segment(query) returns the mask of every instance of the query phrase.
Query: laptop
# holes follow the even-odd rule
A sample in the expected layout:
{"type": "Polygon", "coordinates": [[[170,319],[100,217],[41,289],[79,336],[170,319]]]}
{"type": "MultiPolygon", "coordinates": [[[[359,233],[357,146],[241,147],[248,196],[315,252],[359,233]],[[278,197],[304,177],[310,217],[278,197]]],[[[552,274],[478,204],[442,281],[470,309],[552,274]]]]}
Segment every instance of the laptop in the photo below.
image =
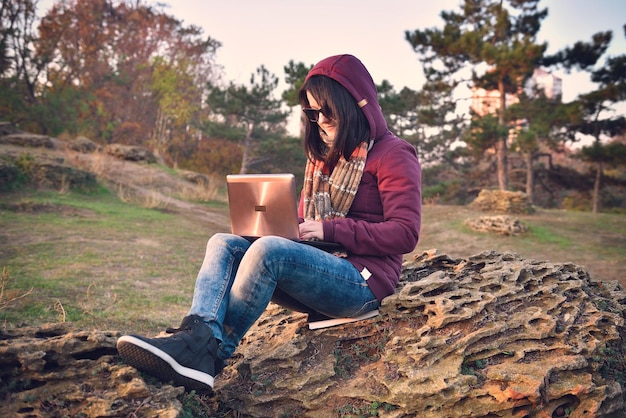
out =
{"type": "Polygon", "coordinates": [[[226,177],[232,233],[253,241],[259,237],[271,235],[279,236],[319,248],[328,252],[340,251],[342,247],[336,243],[302,240],[299,237],[295,175],[291,174],[233,174],[226,177]]]}

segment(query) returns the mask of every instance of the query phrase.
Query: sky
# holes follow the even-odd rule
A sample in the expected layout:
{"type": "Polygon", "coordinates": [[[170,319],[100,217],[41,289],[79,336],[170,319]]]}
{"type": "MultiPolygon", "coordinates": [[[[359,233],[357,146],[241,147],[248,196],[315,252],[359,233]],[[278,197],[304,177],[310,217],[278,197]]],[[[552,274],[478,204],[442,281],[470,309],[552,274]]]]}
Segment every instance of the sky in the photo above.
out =
{"type": "MultiPolygon", "coordinates": [[[[206,34],[223,43],[216,56],[217,63],[223,66],[226,80],[247,83],[251,74],[262,64],[282,80],[284,76],[283,68],[291,60],[311,65],[330,55],[349,53],[358,57],[370,71],[377,84],[386,78],[398,91],[405,86],[418,90],[423,84],[422,68],[417,55],[405,39],[405,31],[429,28],[443,28],[443,20],[439,17],[442,10],[460,11],[461,0],[326,0],[304,1],[282,0],[159,0],[168,5],[164,11],[182,20],[184,24],[193,24],[202,27],[206,34]]],[[[614,55],[626,53],[626,41],[622,27],[626,22],[626,0],[543,0],[538,5],[548,8],[548,16],[542,23],[539,40],[548,42],[548,53],[554,52],[577,41],[589,41],[595,32],[613,30],[613,40],[608,53],[614,55]]],[[[557,70],[556,74],[564,77],[564,100],[569,101],[585,88],[590,89],[594,85],[582,86],[579,79],[570,83],[565,73],[557,70]]]]}
{"type": "MultiPolygon", "coordinates": [[[[165,4],[164,11],[182,20],[184,25],[196,25],[202,27],[205,34],[221,42],[216,57],[216,63],[223,67],[223,80],[247,85],[252,74],[262,64],[281,80],[278,93],[285,89],[283,69],[291,60],[311,65],[330,55],[349,53],[359,58],[369,70],[377,85],[387,79],[398,92],[405,86],[417,90],[423,85],[424,79],[418,56],[405,39],[405,31],[430,28],[444,28],[440,14],[441,10],[460,11],[461,0],[316,0],[312,1],[280,0],[143,0],[149,4],[165,4]]],[[[593,34],[600,31],[613,30],[613,38],[608,55],[626,54],[626,43],[623,27],[626,22],[626,0],[541,0],[539,6],[548,8],[548,16],[543,21],[537,40],[548,43],[547,53],[553,53],[578,41],[590,41],[593,34]]],[[[593,85],[585,73],[570,74],[555,70],[555,74],[563,79],[563,101],[572,101],[578,94],[593,90],[593,85]]],[[[45,11],[55,0],[40,0],[40,7],[45,11]]]]}

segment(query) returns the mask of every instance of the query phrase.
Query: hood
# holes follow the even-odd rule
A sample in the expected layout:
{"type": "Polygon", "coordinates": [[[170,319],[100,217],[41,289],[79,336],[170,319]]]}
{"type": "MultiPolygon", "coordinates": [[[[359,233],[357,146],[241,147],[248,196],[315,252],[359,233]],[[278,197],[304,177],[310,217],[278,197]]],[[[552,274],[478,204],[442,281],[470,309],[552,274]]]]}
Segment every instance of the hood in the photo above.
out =
{"type": "Polygon", "coordinates": [[[322,75],[333,79],[338,82],[350,92],[360,106],[366,117],[369,123],[371,135],[375,139],[380,137],[388,130],[387,125],[378,102],[376,86],[369,72],[359,59],[349,54],[343,54],[329,57],[324,59],[319,62],[311,69],[306,78],[307,80],[311,77],[317,75],[322,75]]]}

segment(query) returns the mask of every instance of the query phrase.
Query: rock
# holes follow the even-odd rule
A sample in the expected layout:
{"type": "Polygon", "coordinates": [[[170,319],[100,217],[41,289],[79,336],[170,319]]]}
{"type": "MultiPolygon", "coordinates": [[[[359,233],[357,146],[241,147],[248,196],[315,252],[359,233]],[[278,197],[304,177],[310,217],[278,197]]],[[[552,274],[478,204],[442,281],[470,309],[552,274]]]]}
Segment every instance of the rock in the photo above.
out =
{"type": "Polygon", "coordinates": [[[210,183],[209,177],[207,175],[195,172],[188,170],[178,170],[180,176],[186,180],[194,184],[205,187],[208,187],[210,183]]]}
{"type": "Polygon", "coordinates": [[[3,122],[0,122],[0,136],[3,136],[17,133],[22,132],[11,123],[5,121],[1,121],[3,122]]]}
{"type": "Polygon", "coordinates": [[[43,135],[19,132],[21,133],[16,133],[0,136],[0,144],[5,144],[21,146],[38,148],[59,149],[63,147],[63,142],[55,138],[43,135]]]}
{"type": "Polygon", "coordinates": [[[145,148],[140,146],[134,146],[118,144],[111,144],[104,147],[104,152],[109,155],[113,156],[119,159],[130,161],[140,161],[150,163],[156,162],[156,158],[152,152],[145,148]]]}
{"type": "Polygon", "coordinates": [[[86,154],[94,152],[100,149],[100,146],[91,140],[83,136],[79,136],[72,140],[67,143],[67,147],[71,150],[86,154]]]}
{"type": "MultiPolygon", "coordinates": [[[[626,375],[624,314],[626,310],[626,292],[615,282],[602,282],[592,279],[584,268],[575,265],[526,260],[513,253],[486,252],[464,259],[452,259],[431,250],[405,263],[397,293],[385,299],[376,318],[317,330],[307,328],[305,315],[271,304],[245,337],[226,369],[216,378],[216,398],[240,416],[253,417],[283,416],[296,417],[366,416],[395,417],[593,417],[616,418],[624,416],[624,379],[626,375]]],[[[121,363],[114,346],[120,333],[112,331],[79,331],[64,323],[47,326],[0,331],[0,416],[175,417],[181,414],[183,389],[143,378],[136,370],[121,363]]]]}
{"type": "Polygon", "coordinates": [[[503,235],[520,235],[526,232],[528,229],[524,224],[520,222],[518,218],[506,215],[499,215],[497,216],[486,216],[475,219],[469,219],[465,221],[465,224],[472,229],[481,232],[492,232],[503,235]]]}
{"type": "Polygon", "coordinates": [[[74,331],[70,324],[62,323],[33,328],[24,328],[13,330],[0,330],[0,417],[59,417],[64,416],[81,417],[177,417],[183,409],[178,397],[184,392],[183,387],[175,388],[169,385],[151,385],[146,383],[137,370],[120,362],[115,347],[119,332],[95,331],[74,331]]]}
{"type": "Polygon", "coordinates": [[[10,189],[12,184],[17,180],[19,175],[19,171],[15,165],[7,161],[0,159],[0,191],[6,191],[10,189]]]}
{"type": "Polygon", "coordinates": [[[50,161],[48,162],[40,162],[34,168],[31,174],[31,181],[40,186],[52,188],[58,190],[68,189],[85,191],[94,190],[97,186],[97,177],[92,173],[72,167],[63,163],[50,161]]]}
{"type": "Polygon", "coordinates": [[[507,214],[529,214],[535,211],[526,194],[522,192],[515,192],[499,190],[489,190],[483,189],[476,198],[470,205],[470,207],[485,212],[491,212],[507,214]]]}
{"type": "Polygon", "coordinates": [[[440,417],[444,416],[501,417],[590,417],[621,417],[624,412],[624,316],[626,293],[615,283],[604,283],[592,280],[584,269],[572,264],[554,264],[523,259],[512,253],[487,252],[462,260],[454,260],[431,252],[406,263],[397,293],[385,299],[378,317],[365,321],[312,331],[305,327],[305,316],[273,305],[250,331],[238,349],[232,363],[217,380],[218,396],[242,414],[255,417],[278,416],[326,417],[331,416],[440,417]]]}
{"type": "Polygon", "coordinates": [[[76,168],[70,164],[61,156],[52,157],[44,155],[24,153],[15,157],[7,156],[5,160],[0,160],[0,190],[8,190],[15,186],[16,182],[30,183],[38,187],[50,188],[57,190],[66,190],[66,189],[87,191],[94,190],[97,186],[97,178],[95,174],[81,169],[76,168]]]}

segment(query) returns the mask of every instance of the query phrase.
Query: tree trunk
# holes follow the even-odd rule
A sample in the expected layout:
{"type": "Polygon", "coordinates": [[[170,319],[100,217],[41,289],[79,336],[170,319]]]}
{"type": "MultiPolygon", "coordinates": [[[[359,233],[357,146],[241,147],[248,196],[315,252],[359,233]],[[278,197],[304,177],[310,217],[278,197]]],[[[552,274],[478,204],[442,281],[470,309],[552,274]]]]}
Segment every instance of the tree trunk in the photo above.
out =
{"type": "Polygon", "coordinates": [[[533,152],[524,153],[524,158],[526,166],[526,192],[529,204],[533,204],[534,186],[534,181],[533,158],[533,152]]]}
{"type": "MultiPolygon", "coordinates": [[[[508,190],[508,171],[507,146],[508,136],[505,136],[498,140],[496,146],[497,170],[498,185],[500,190],[508,190]]],[[[499,80],[498,84],[500,95],[500,103],[498,115],[498,122],[500,126],[505,126],[504,114],[506,107],[506,99],[503,79],[499,80]]]]}
{"type": "Polygon", "coordinates": [[[603,166],[601,162],[598,162],[596,168],[596,175],[594,183],[593,200],[592,213],[599,213],[599,193],[600,192],[601,180],[603,172],[603,166]]]}
{"type": "Polygon", "coordinates": [[[252,140],[253,124],[250,124],[246,133],[246,136],[244,140],[244,147],[243,151],[242,162],[239,174],[247,174],[249,166],[251,149],[252,145],[252,140]]]}
{"type": "Polygon", "coordinates": [[[156,118],[152,136],[153,136],[153,152],[158,163],[160,164],[164,164],[164,160],[163,156],[162,151],[167,140],[166,136],[167,130],[166,122],[166,118],[161,109],[159,108],[157,111],[157,116],[156,118]]]}

